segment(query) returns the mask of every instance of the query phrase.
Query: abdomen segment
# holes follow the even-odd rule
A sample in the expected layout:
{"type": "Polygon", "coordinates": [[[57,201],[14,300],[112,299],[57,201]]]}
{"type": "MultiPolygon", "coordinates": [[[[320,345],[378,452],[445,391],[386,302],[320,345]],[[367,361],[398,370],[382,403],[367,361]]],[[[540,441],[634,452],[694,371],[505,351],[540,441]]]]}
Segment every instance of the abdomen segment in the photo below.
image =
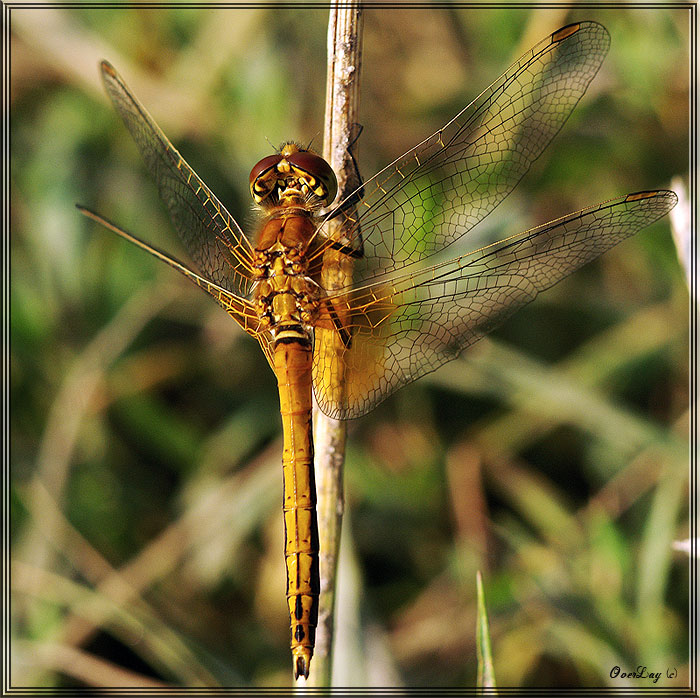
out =
{"type": "Polygon", "coordinates": [[[319,548],[316,512],[316,493],[313,463],[311,377],[312,349],[309,338],[298,338],[277,341],[274,351],[275,368],[278,381],[284,440],[283,463],[284,495],[283,502],[285,529],[285,556],[287,572],[287,598],[290,615],[291,641],[295,677],[308,675],[309,665],[313,652],[318,613],[319,578],[318,557],[319,548]]]}

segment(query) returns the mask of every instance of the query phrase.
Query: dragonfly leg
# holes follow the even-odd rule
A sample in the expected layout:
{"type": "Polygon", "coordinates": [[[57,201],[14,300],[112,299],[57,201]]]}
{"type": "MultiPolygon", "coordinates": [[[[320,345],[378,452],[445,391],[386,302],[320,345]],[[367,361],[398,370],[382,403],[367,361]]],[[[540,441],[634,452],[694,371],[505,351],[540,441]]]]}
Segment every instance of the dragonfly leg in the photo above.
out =
{"type": "Polygon", "coordinates": [[[358,123],[353,123],[351,127],[352,131],[346,151],[347,155],[351,161],[354,173],[348,176],[345,186],[345,191],[351,190],[350,196],[345,199],[329,217],[332,218],[358,204],[364,195],[364,184],[353,149],[359,138],[363,130],[363,126],[358,123]]]}
{"type": "Polygon", "coordinates": [[[331,241],[328,243],[328,247],[336,250],[346,255],[355,259],[364,258],[364,251],[361,242],[362,242],[360,237],[360,247],[356,248],[346,245],[341,242],[337,241],[331,241]]]}
{"type": "Polygon", "coordinates": [[[328,313],[331,321],[341,341],[346,349],[350,349],[352,342],[352,335],[345,327],[332,302],[329,300],[326,304],[328,309],[328,313]]]}

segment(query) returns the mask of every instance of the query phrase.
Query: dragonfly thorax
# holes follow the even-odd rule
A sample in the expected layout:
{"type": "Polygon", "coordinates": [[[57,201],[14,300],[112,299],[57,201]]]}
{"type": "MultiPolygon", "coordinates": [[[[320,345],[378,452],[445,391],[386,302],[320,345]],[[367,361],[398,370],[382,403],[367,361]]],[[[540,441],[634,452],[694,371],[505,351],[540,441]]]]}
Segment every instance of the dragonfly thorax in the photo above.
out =
{"type": "Polygon", "coordinates": [[[280,330],[291,327],[300,329],[310,324],[317,312],[319,293],[319,287],[307,274],[307,263],[304,257],[305,247],[302,243],[290,248],[279,239],[267,249],[255,249],[255,260],[260,278],[255,287],[254,294],[257,313],[263,324],[269,326],[277,336],[280,330]]]}
{"type": "MultiPolygon", "coordinates": [[[[317,313],[318,305],[318,286],[308,277],[286,274],[277,274],[259,282],[255,290],[255,302],[257,313],[263,324],[268,325],[276,337],[279,332],[292,327],[302,331],[302,327],[308,327],[317,313]]],[[[308,336],[308,332],[304,330],[304,335],[308,336]]]]}

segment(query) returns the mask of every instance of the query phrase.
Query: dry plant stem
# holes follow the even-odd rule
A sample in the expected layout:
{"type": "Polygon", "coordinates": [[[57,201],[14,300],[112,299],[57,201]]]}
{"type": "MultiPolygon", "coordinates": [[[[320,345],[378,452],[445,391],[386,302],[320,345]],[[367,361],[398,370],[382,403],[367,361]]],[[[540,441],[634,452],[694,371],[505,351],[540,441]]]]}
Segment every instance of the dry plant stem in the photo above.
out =
{"type": "MultiPolygon", "coordinates": [[[[315,653],[309,684],[328,687],[331,679],[332,647],[336,577],[343,508],[343,467],[346,437],[346,423],[326,417],[315,408],[314,425],[315,465],[320,543],[320,604],[315,653]]],[[[328,38],[328,69],[323,157],[330,163],[338,178],[339,202],[358,185],[355,166],[349,153],[358,112],[361,53],[361,9],[357,6],[344,6],[332,5],[330,12],[328,38]]],[[[328,291],[348,286],[352,280],[352,263],[348,256],[332,250],[326,253],[322,278],[323,285],[328,291]]],[[[333,353],[342,351],[339,337],[331,337],[321,351],[333,353]]],[[[342,230],[337,225],[328,232],[335,238],[342,237],[342,230]]],[[[336,390],[343,392],[342,375],[337,375],[336,390]]]]}

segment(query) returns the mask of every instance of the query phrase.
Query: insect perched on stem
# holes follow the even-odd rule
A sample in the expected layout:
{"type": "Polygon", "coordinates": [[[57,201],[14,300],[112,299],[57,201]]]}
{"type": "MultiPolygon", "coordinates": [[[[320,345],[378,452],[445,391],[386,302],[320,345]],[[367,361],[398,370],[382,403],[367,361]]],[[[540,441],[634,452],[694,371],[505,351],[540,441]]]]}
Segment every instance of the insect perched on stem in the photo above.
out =
{"type": "Polygon", "coordinates": [[[260,344],[277,377],[284,436],[283,455],[285,550],[294,675],[308,677],[318,613],[319,552],[311,425],[312,389],[321,410],[332,418],[349,419],[364,415],[397,389],[453,359],[546,288],[669,212],[678,200],[672,191],[642,191],[606,201],[440,264],[426,267],[422,262],[472,229],[508,195],[562,126],[598,70],[609,46],[608,32],[596,22],[583,22],[562,27],[537,44],[442,128],[369,179],[345,199],[334,205],[337,187],[335,173],[321,157],[291,141],[255,165],[250,172],[250,191],[261,213],[258,229],[249,237],[176,150],[109,63],[100,64],[106,90],[141,151],[196,271],[136,238],[99,215],[79,206],[81,212],[169,264],[214,297],[235,321],[260,344]],[[330,292],[322,287],[322,270],[340,257],[353,259],[353,286],[330,292]],[[328,233],[330,219],[341,221],[342,237],[334,240],[328,233]]]}

